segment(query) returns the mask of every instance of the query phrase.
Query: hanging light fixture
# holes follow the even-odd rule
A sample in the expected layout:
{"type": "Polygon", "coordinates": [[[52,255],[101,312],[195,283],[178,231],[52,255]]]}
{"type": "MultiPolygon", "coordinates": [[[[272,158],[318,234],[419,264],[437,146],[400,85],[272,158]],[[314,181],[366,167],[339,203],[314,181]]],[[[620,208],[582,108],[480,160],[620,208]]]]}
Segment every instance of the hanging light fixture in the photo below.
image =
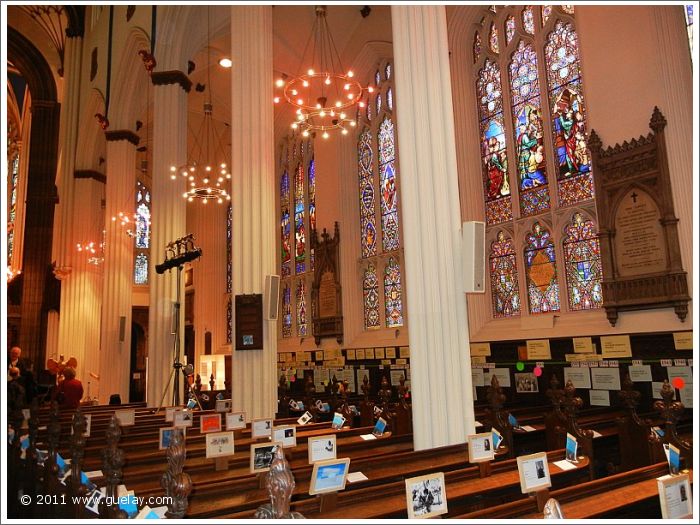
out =
{"type": "Polygon", "coordinates": [[[106,231],[102,230],[102,241],[98,243],[94,241],[88,241],[76,244],[76,248],[78,252],[87,255],[87,263],[95,265],[100,265],[104,260],[104,252],[106,231]]]}
{"type": "Polygon", "coordinates": [[[274,97],[273,102],[279,103],[283,100],[295,107],[295,120],[291,125],[292,129],[300,131],[304,138],[315,132],[320,132],[322,138],[327,139],[331,130],[340,130],[342,134],[348,134],[349,128],[355,126],[355,106],[364,107],[365,103],[361,100],[365,91],[371,93],[375,89],[371,86],[364,88],[355,78],[354,72],[343,67],[326,19],[327,6],[315,6],[316,19],[311,34],[307,42],[298,73],[293,77],[284,74],[274,82],[279,94],[274,97]]]}
{"type": "Polygon", "coordinates": [[[211,200],[215,200],[220,204],[231,199],[230,194],[225,190],[226,182],[231,179],[228,158],[223,140],[223,134],[218,132],[213,121],[213,110],[211,82],[211,57],[209,7],[207,7],[207,99],[204,103],[203,108],[204,115],[201,125],[196,133],[190,133],[195,143],[188,153],[188,161],[182,166],[170,166],[170,175],[172,180],[184,178],[187,184],[187,189],[182,195],[187,201],[192,202],[197,199],[206,204],[211,200]]]}

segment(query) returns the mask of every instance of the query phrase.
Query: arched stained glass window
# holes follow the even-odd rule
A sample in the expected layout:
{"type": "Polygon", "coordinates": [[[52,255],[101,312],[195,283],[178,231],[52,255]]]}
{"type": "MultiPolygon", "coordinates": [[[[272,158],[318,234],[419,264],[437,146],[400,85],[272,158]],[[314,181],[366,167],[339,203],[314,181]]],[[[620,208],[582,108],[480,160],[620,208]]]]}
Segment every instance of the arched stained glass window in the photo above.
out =
{"type": "Polygon", "coordinates": [[[150,254],[151,199],[150,191],[142,181],[137,181],[136,186],[135,205],[136,209],[135,214],[135,226],[133,231],[134,241],[134,284],[139,285],[144,285],[148,284],[148,269],[150,254]]]}
{"type": "Polygon", "coordinates": [[[481,38],[480,33],[476,32],[474,37],[473,46],[473,60],[476,64],[481,54],[482,48],[481,38]]]}
{"type": "Polygon", "coordinates": [[[513,16],[506,17],[505,26],[506,44],[510,44],[515,34],[515,17],[513,16]]]}
{"type": "Polygon", "coordinates": [[[227,208],[226,229],[226,283],[227,293],[232,293],[232,204],[229,204],[227,208]]]}
{"type": "Polygon", "coordinates": [[[573,15],[574,13],[574,5],[562,5],[561,7],[562,11],[568,14],[573,15]]]}
{"type": "Polygon", "coordinates": [[[491,50],[495,53],[499,53],[498,33],[498,29],[496,27],[495,23],[492,23],[491,28],[489,35],[489,46],[491,50]]]}
{"type": "Polygon", "coordinates": [[[512,101],[512,114],[514,118],[515,141],[517,158],[517,168],[521,215],[528,216],[549,209],[550,205],[544,144],[544,136],[537,66],[537,56],[531,44],[520,41],[510,64],[510,78],[512,101]]]}
{"type": "Polygon", "coordinates": [[[375,73],[374,82],[375,80],[375,86],[379,87],[379,86],[381,82],[381,76],[379,71],[378,69],[375,73]]]}
{"type": "Polygon", "coordinates": [[[382,106],[382,104],[381,93],[376,96],[376,111],[377,115],[381,112],[382,106]]]}
{"type": "Polygon", "coordinates": [[[381,325],[379,311],[379,284],[376,269],[374,265],[370,263],[364,273],[363,288],[364,311],[365,315],[364,323],[366,329],[373,329],[380,328],[381,325]]]}
{"type": "MultiPolygon", "coordinates": [[[[315,161],[312,156],[308,166],[308,197],[309,219],[309,225],[310,231],[316,230],[316,190],[315,167],[315,161]]],[[[315,250],[310,247],[309,254],[310,270],[314,271],[315,265],[315,250]]]]}
{"type": "Polygon", "coordinates": [[[691,59],[692,61],[693,43],[693,12],[694,6],[691,4],[685,6],[685,10],[686,24],[689,44],[691,55],[691,59]]]}
{"type": "Polygon", "coordinates": [[[594,192],[591,171],[591,161],[586,142],[586,113],[582,92],[582,81],[579,66],[578,42],[576,32],[571,24],[557,21],[553,32],[549,35],[545,49],[548,91],[553,124],[554,145],[558,163],[559,199],[560,206],[566,206],[593,198],[594,192]]]}
{"type": "Polygon", "coordinates": [[[304,273],[306,270],[306,231],[304,222],[305,216],[304,187],[304,171],[303,164],[299,163],[296,170],[295,181],[295,251],[296,273],[304,273]]]}
{"type": "Polygon", "coordinates": [[[286,169],[281,178],[280,188],[281,202],[281,219],[280,223],[281,239],[281,276],[283,277],[291,275],[291,234],[290,211],[290,183],[288,171],[286,169]]]}
{"type": "Polygon", "coordinates": [[[393,93],[391,89],[392,88],[388,88],[386,96],[387,96],[387,104],[389,111],[393,111],[393,93]]]}
{"type": "Polygon", "coordinates": [[[395,167],[394,126],[390,117],[386,115],[381,124],[378,136],[379,164],[381,191],[382,240],[385,253],[399,248],[399,230],[395,167]]]}
{"type": "Polygon", "coordinates": [[[297,336],[307,336],[306,294],[306,288],[304,279],[299,279],[297,283],[296,297],[297,311],[297,336]]]}
{"type": "Polygon", "coordinates": [[[490,266],[491,286],[494,317],[508,317],[520,315],[520,297],[519,293],[516,254],[513,244],[512,239],[506,237],[503,231],[499,231],[497,238],[491,245],[491,251],[489,259],[490,266]]]}
{"type": "Polygon", "coordinates": [[[291,337],[292,327],[292,320],[291,297],[291,289],[288,283],[282,288],[282,309],[283,313],[282,324],[282,333],[283,337],[291,337]]]}
{"type": "Polygon", "coordinates": [[[526,237],[525,260],[530,313],[533,314],[560,311],[559,287],[557,277],[555,248],[549,232],[536,221],[532,230],[526,237]]]}
{"type": "Polygon", "coordinates": [[[376,227],[374,177],[373,169],[374,163],[371,132],[366,130],[361,133],[358,148],[358,163],[360,198],[360,213],[362,257],[368,257],[377,254],[376,243],[376,227]]]}
{"type": "Polygon", "coordinates": [[[390,80],[391,78],[392,70],[392,66],[390,62],[388,62],[385,67],[385,78],[386,80],[390,80]]]}
{"type": "Polygon", "coordinates": [[[508,163],[507,159],[500,70],[497,64],[488,58],[478,75],[477,88],[477,93],[479,104],[480,132],[482,144],[482,158],[484,182],[484,188],[486,199],[486,218],[488,224],[498,224],[512,219],[512,214],[510,196],[510,187],[508,179],[508,163]]]}
{"type": "Polygon", "coordinates": [[[563,245],[570,310],[584,310],[602,307],[602,271],[599,240],[594,223],[589,220],[584,220],[580,213],[575,213],[571,223],[566,227],[563,245]]]}
{"type": "Polygon", "coordinates": [[[531,35],[535,33],[535,26],[534,21],[533,6],[527,6],[523,9],[522,14],[523,26],[526,32],[531,35]]]}
{"type": "Polygon", "coordinates": [[[391,257],[389,260],[385,270],[384,283],[384,288],[386,311],[387,327],[403,326],[401,275],[400,267],[395,258],[391,257]]]}
{"type": "Polygon", "coordinates": [[[14,250],[14,238],[15,226],[17,215],[17,200],[19,177],[19,154],[17,154],[11,162],[11,173],[9,183],[9,197],[7,245],[8,250],[7,255],[8,266],[12,266],[12,258],[14,250]]]}
{"type": "Polygon", "coordinates": [[[548,20],[552,12],[552,5],[543,5],[541,9],[542,9],[541,14],[542,25],[544,26],[548,20]]]}
{"type": "Polygon", "coordinates": [[[232,344],[232,299],[230,296],[227,301],[226,318],[226,340],[227,344],[232,344]]]}

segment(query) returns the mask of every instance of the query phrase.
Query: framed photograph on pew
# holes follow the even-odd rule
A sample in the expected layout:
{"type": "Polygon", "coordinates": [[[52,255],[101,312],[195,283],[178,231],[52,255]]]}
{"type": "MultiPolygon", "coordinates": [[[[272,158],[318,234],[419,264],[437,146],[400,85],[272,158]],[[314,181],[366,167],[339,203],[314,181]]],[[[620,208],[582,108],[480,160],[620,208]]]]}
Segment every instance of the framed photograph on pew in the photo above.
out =
{"type": "Polygon", "coordinates": [[[169,447],[173,437],[175,433],[180,433],[184,439],[186,436],[186,428],[170,427],[166,427],[164,428],[160,428],[159,445],[159,450],[165,450],[169,447]]]}
{"type": "Polygon", "coordinates": [[[272,462],[274,458],[274,454],[281,443],[277,442],[268,443],[252,444],[250,450],[250,473],[259,473],[269,471],[272,462]]]}
{"type": "Polygon", "coordinates": [[[690,483],[688,474],[682,474],[678,475],[667,475],[657,478],[658,489],[663,519],[677,519],[692,518],[693,507],[692,506],[692,497],[690,483]]]}
{"type": "Polygon", "coordinates": [[[215,414],[202,414],[199,419],[200,425],[200,433],[203,434],[211,432],[221,432],[221,413],[217,413],[215,414]]]}
{"type": "Polygon", "coordinates": [[[335,434],[308,438],[308,452],[309,464],[313,464],[317,462],[332,459],[336,459],[336,453],[337,449],[336,444],[336,438],[335,434]]]}
{"type": "Polygon", "coordinates": [[[207,434],[206,437],[206,458],[214,458],[225,457],[234,455],[234,435],[232,431],[222,432],[207,434]]]}
{"type": "Polygon", "coordinates": [[[193,412],[189,410],[185,409],[180,409],[174,412],[173,421],[173,426],[182,428],[183,427],[191,427],[193,424],[193,412]]]}
{"type": "Polygon", "coordinates": [[[115,410],[114,414],[118,421],[120,426],[124,427],[125,426],[133,426],[135,423],[135,409],[127,409],[125,410],[115,410]]]}
{"type": "Polygon", "coordinates": [[[226,430],[234,430],[244,428],[246,427],[245,412],[234,412],[226,414],[226,430]]]}
{"type": "Polygon", "coordinates": [[[517,457],[517,461],[521,490],[525,494],[534,492],[551,486],[551,479],[548,467],[548,461],[546,451],[538,453],[517,457]]]}
{"type": "Polygon", "coordinates": [[[408,519],[423,519],[447,513],[447,499],[445,487],[444,473],[440,472],[411,478],[405,480],[407,511],[408,519]]]}
{"type": "Polygon", "coordinates": [[[272,419],[268,418],[262,418],[258,419],[254,419],[251,424],[251,437],[254,439],[266,437],[270,437],[272,430],[272,419]]]}
{"type": "MultiPolygon", "coordinates": [[[[85,429],[83,435],[83,437],[90,437],[91,425],[91,420],[92,414],[83,414],[86,424],[85,429]]],[[[73,428],[71,425],[71,435],[73,435],[73,428]]]]}
{"type": "Polygon", "coordinates": [[[216,399],[215,410],[216,412],[225,413],[230,412],[232,408],[232,399],[216,399]]]}
{"type": "Polygon", "coordinates": [[[349,469],[350,458],[343,458],[341,459],[331,459],[314,463],[311,479],[309,493],[311,495],[340,491],[344,489],[346,482],[349,469]]]}
{"type": "Polygon", "coordinates": [[[493,436],[491,432],[486,432],[477,434],[469,435],[467,439],[469,461],[472,463],[476,463],[494,460],[494,453],[493,436]]]}
{"type": "Polygon", "coordinates": [[[282,426],[272,427],[272,441],[279,442],[281,443],[283,448],[290,448],[296,446],[296,427],[293,425],[286,425],[282,426]]]}
{"type": "Polygon", "coordinates": [[[173,422],[174,418],[174,414],[178,411],[183,409],[183,407],[181,406],[172,406],[170,407],[165,407],[165,421],[168,422],[173,422]]]}

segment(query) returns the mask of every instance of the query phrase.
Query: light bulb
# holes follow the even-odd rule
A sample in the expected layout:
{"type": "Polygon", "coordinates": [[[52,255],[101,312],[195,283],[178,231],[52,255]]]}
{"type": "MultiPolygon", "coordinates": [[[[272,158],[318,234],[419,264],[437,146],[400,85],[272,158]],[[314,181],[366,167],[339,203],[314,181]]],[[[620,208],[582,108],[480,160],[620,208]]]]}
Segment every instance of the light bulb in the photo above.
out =
{"type": "Polygon", "coordinates": [[[291,93],[294,97],[295,96],[298,94],[297,90],[293,89],[292,91],[291,89],[291,93]]]}
{"type": "Polygon", "coordinates": [[[326,114],[325,111],[321,110],[323,111],[320,111],[319,116],[321,117],[325,117],[326,114]]]}
{"type": "Polygon", "coordinates": [[[340,101],[336,101],[335,104],[335,106],[339,108],[340,106],[341,108],[342,104],[340,101]]]}
{"type": "Polygon", "coordinates": [[[307,72],[308,74],[309,75],[314,75],[315,73],[314,69],[310,68],[310,70],[309,68],[307,72]]]}
{"type": "Polygon", "coordinates": [[[183,192],[183,198],[187,198],[188,195],[186,191],[184,194],[183,192]]]}
{"type": "Polygon", "coordinates": [[[208,172],[210,172],[212,168],[210,167],[212,166],[206,166],[205,170],[208,172]]]}
{"type": "Polygon", "coordinates": [[[329,137],[329,136],[328,132],[325,132],[325,130],[322,136],[324,139],[328,139],[329,137]]]}
{"type": "Polygon", "coordinates": [[[329,114],[330,114],[331,117],[335,116],[335,111],[331,110],[329,114]]]}
{"type": "Polygon", "coordinates": [[[350,84],[348,83],[347,82],[344,86],[345,91],[346,90],[349,90],[350,88],[350,84]]]}
{"type": "Polygon", "coordinates": [[[353,127],[357,126],[356,125],[356,122],[354,121],[350,121],[350,125],[353,127]]]}
{"type": "Polygon", "coordinates": [[[220,184],[221,181],[222,183],[224,179],[223,178],[223,177],[220,177],[217,179],[220,184]]]}
{"type": "Polygon", "coordinates": [[[346,118],[346,114],[343,112],[342,111],[339,115],[341,119],[345,119],[346,118]]]}
{"type": "Polygon", "coordinates": [[[188,202],[192,202],[193,201],[193,197],[188,197],[188,202]]]}
{"type": "Polygon", "coordinates": [[[331,80],[330,77],[326,77],[325,81],[323,82],[327,85],[330,85],[331,84],[331,80]]]}
{"type": "Polygon", "coordinates": [[[175,172],[176,171],[176,167],[175,166],[171,166],[170,169],[171,172],[175,172]]]}
{"type": "Polygon", "coordinates": [[[361,100],[358,104],[358,105],[360,108],[364,108],[365,107],[365,103],[362,101],[361,100]]]}
{"type": "Polygon", "coordinates": [[[202,199],[202,203],[205,204],[209,203],[208,202],[208,199],[202,199]]]}
{"type": "Polygon", "coordinates": [[[291,128],[293,129],[297,129],[298,128],[298,124],[295,122],[291,124],[291,128]]]}
{"type": "Polygon", "coordinates": [[[224,169],[227,167],[227,164],[225,163],[221,163],[220,166],[223,170],[224,169]]]}
{"type": "Polygon", "coordinates": [[[348,130],[343,128],[342,130],[342,134],[345,135],[349,134],[348,133],[348,130]]]}
{"type": "Polygon", "coordinates": [[[203,181],[204,184],[208,184],[209,183],[209,179],[208,178],[204,178],[203,181]]]}
{"type": "Polygon", "coordinates": [[[351,100],[353,99],[354,95],[351,93],[350,92],[347,96],[348,99],[351,100]]]}
{"type": "Polygon", "coordinates": [[[190,172],[194,172],[195,171],[195,167],[193,166],[192,165],[189,169],[190,172]]]}
{"type": "Polygon", "coordinates": [[[231,198],[230,195],[226,195],[226,200],[229,200],[229,202],[231,198]]]}
{"type": "Polygon", "coordinates": [[[187,175],[187,171],[184,171],[180,174],[184,177],[188,176],[187,175]]]}
{"type": "Polygon", "coordinates": [[[374,92],[374,88],[371,86],[368,87],[368,92],[371,93],[373,93],[374,92]]]}
{"type": "Polygon", "coordinates": [[[220,205],[223,201],[221,198],[218,198],[218,202],[220,205]]]}
{"type": "Polygon", "coordinates": [[[349,72],[348,70],[347,76],[351,78],[354,76],[354,73],[351,69],[349,72]]]}
{"type": "Polygon", "coordinates": [[[231,175],[227,173],[226,175],[226,179],[229,180],[231,179],[231,175]]]}
{"type": "Polygon", "coordinates": [[[188,180],[193,181],[194,181],[194,176],[190,176],[188,180]]]}
{"type": "Polygon", "coordinates": [[[211,194],[212,190],[211,188],[207,188],[206,190],[208,194],[211,194]]]}
{"type": "Polygon", "coordinates": [[[309,87],[309,82],[306,80],[303,81],[303,86],[305,87],[309,87]]]}
{"type": "Polygon", "coordinates": [[[275,83],[277,87],[283,87],[284,85],[284,80],[280,78],[281,79],[277,79],[275,83]]]}
{"type": "Polygon", "coordinates": [[[280,102],[280,98],[281,97],[277,96],[273,98],[273,102],[276,103],[276,104],[280,102]]]}
{"type": "Polygon", "coordinates": [[[232,66],[232,60],[229,58],[223,58],[219,60],[219,63],[222,67],[227,68],[231,68],[232,66]]]}
{"type": "Polygon", "coordinates": [[[309,132],[306,130],[304,131],[303,131],[302,135],[303,137],[307,137],[309,136],[309,132]]]}
{"type": "Polygon", "coordinates": [[[176,180],[176,175],[172,174],[170,178],[172,179],[170,180],[176,180]]]}
{"type": "Polygon", "coordinates": [[[317,103],[316,106],[317,109],[321,109],[322,107],[323,106],[319,103],[317,103]]]}

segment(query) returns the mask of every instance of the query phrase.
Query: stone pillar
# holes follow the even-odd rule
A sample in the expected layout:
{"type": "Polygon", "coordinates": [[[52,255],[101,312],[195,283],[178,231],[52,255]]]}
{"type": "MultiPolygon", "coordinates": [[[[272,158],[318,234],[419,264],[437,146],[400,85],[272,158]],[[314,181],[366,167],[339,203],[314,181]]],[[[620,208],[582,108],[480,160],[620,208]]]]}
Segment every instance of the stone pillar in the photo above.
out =
{"type": "Polygon", "coordinates": [[[462,290],[461,245],[461,226],[445,6],[395,6],[391,7],[394,50],[395,79],[403,230],[407,313],[410,320],[411,375],[414,447],[418,450],[464,442],[468,433],[474,433],[474,417],[465,294],[462,290]]]}
{"type": "MultiPolygon", "coordinates": [[[[186,232],[186,201],[181,197],[185,187],[181,181],[170,180],[170,167],[185,164],[187,155],[187,93],[192,85],[185,74],[179,71],[163,72],[153,72],[154,95],[152,197],[151,256],[149,268],[149,316],[147,402],[149,406],[158,407],[165,392],[164,405],[169,406],[173,401],[173,383],[171,376],[174,361],[173,308],[176,298],[178,270],[174,269],[162,274],[155,273],[155,265],[163,262],[166,244],[184,236],[186,232]]],[[[180,362],[183,362],[184,348],[184,275],[181,285],[180,312],[180,362]]],[[[181,375],[179,383],[181,388],[184,379],[181,375]]]]}
{"type": "MultiPolygon", "coordinates": [[[[231,190],[233,206],[233,295],[263,293],[265,275],[275,273],[275,247],[276,233],[275,184],[273,150],[273,103],[272,46],[272,12],[270,6],[236,6],[231,8],[232,70],[232,183],[231,190]]],[[[275,321],[263,321],[263,350],[232,351],[232,395],[234,410],[245,411],[248,418],[273,417],[276,410],[276,381],[277,333],[275,321]]]]}
{"type": "Polygon", "coordinates": [[[105,213],[104,275],[102,305],[100,351],[100,402],[107,403],[111,394],[119,394],[123,403],[128,402],[129,390],[132,298],[133,274],[133,239],[127,235],[125,227],[121,225],[119,219],[113,220],[121,212],[129,215],[133,214],[135,205],[134,193],[136,181],[135,177],[136,147],[140,138],[130,130],[111,130],[106,132],[107,146],[105,213]]]}

